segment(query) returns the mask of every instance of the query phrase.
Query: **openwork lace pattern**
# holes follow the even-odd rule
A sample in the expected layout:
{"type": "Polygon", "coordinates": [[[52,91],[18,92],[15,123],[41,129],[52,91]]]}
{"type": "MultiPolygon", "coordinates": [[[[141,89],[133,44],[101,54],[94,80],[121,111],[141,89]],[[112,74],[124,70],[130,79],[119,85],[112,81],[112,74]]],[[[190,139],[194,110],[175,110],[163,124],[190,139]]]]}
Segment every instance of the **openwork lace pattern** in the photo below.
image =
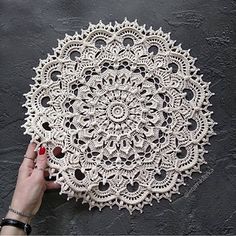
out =
{"type": "Polygon", "coordinates": [[[73,197],[83,199],[83,203],[89,203],[90,209],[96,206],[101,210],[104,206],[126,208],[132,213],[135,209],[141,211],[145,204],[152,204],[153,199],[159,200],[163,198],[170,200],[173,193],[179,193],[179,186],[184,184],[184,177],[191,177],[192,172],[200,172],[200,166],[206,163],[203,156],[206,151],[203,146],[209,143],[209,137],[214,134],[213,127],[215,123],[211,118],[211,112],[207,109],[210,105],[209,98],[214,94],[209,91],[209,83],[203,81],[198,69],[194,65],[196,58],[190,56],[189,50],[184,50],[170,38],[170,33],[164,33],[161,28],[157,30],[138,25],[137,21],[130,22],[126,18],[122,23],[108,24],[99,23],[95,25],[90,23],[88,29],[70,36],[66,35],[63,40],[58,40],[58,47],[53,49],[54,53],[44,60],[40,60],[39,66],[35,69],[36,75],[33,79],[35,83],[31,87],[30,91],[25,95],[27,112],[26,122],[22,125],[26,130],[23,134],[29,134],[38,145],[47,145],[50,176],[56,176],[56,180],[61,186],[60,194],[67,194],[69,199],[73,197]]]}

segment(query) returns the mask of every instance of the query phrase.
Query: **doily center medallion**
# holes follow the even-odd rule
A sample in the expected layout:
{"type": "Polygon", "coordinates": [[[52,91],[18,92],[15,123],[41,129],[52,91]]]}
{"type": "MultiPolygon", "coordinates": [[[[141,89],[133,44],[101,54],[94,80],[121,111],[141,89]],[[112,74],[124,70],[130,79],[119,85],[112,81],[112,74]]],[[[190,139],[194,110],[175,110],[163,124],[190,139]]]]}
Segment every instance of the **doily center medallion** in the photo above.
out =
{"type": "Polygon", "coordinates": [[[88,29],[58,41],[58,47],[54,49],[54,54],[50,55],[35,68],[36,76],[32,79],[36,82],[31,86],[31,90],[25,95],[26,99],[24,106],[28,109],[26,121],[23,126],[26,130],[23,134],[29,134],[39,147],[43,142],[47,147],[49,157],[48,161],[50,176],[56,176],[56,180],[61,186],[60,194],[68,194],[68,200],[73,197],[83,199],[83,203],[89,203],[90,208],[97,206],[100,210],[105,206],[117,205],[119,209],[127,208],[131,214],[136,209],[142,211],[144,204],[151,204],[153,199],[159,200],[163,198],[171,200],[172,194],[179,193],[179,186],[184,184],[184,177],[190,177],[193,172],[200,171],[200,166],[206,163],[203,156],[205,152],[204,145],[209,143],[209,137],[214,134],[213,127],[215,123],[211,118],[211,112],[207,110],[210,105],[209,99],[212,94],[209,90],[209,83],[205,83],[194,64],[195,58],[191,57],[188,50],[184,50],[171,39],[170,34],[163,33],[162,29],[156,30],[138,25],[137,21],[130,22],[126,19],[122,23],[89,25],[88,29]]]}
{"type": "Polygon", "coordinates": [[[123,121],[127,118],[129,113],[128,111],[128,107],[124,104],[121,102],[112,102],[109,106],[107,110],[107,114],[110,119],[115,122],[119,122],[123,121]]]}

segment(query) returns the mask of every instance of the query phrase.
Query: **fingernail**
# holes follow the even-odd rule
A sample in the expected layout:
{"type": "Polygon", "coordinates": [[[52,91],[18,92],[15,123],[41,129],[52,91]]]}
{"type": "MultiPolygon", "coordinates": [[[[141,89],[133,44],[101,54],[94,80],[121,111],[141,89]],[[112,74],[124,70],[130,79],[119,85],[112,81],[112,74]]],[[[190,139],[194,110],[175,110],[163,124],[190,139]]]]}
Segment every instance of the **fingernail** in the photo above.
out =
{"type": "Polygon", "coordinates": [[[43,155],[44,154],[46,150],[44,146],[41,146],[39,150],[39,155],[43,155]]]}

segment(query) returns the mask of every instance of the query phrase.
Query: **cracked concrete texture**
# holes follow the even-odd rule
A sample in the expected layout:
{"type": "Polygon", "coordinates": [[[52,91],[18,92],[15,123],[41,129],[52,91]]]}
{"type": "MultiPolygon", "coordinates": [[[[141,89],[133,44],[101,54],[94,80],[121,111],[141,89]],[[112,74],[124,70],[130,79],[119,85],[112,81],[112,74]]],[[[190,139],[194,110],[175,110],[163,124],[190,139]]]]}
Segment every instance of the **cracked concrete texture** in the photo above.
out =
{"type": "Polygon", "coordinates": [[[236,234],[236,181],[235,177],[236,165],[236,80],[235,76],[236,54],[236,2],[232,0],[212,0],[208,1],[198,0],[171,0],[167,1],[161,0],[112,0],[106,1],[84,0],[49,0],[34,1],[24,0],[1,0],[0,6],[0,138],[0,216],[4,216],[12,196],[19,166],[21,162],[30,137],[23,135],[22,125],[25,111],[21,106],[25,101],[23,96],[29,89],[32,82],[31,78],[35,75],[32,68],[38,65],[39,58],[44,59],[57,44],[57,39],[63,39],[65,33],[72,34],[76,31],[87,28],[88,22],[97,23],[100,19],[107,23],[114,20],[121,21],[126,17],[131,20],[137,19],[140,24],[152,25],[154,29],[162,27],[165,32],[172,32],[171,37],[187,49],[191,48],[191,55],[198,58],[196,64],[201,70],[204,80],[212,82],[210,88],[216,95],[210,99],[213,105],[210,109],[214,111],[213,118],[219,124],[214,128],[218,135],[211,138],[211,145],[206,148],[210,152],[204,156],[208,164],[202,167],[203,174],[194,174],[192,180],[186,180],[187,185],[181,187],[181,196],[175,196],[172,204],[164,200],[159,203],[153,202],[153,206],[145,206],[143,213],[135,212],[132,216],[125,210],[119,211],[116,206],[112,209],[104,208],[100,213],[96,208],[88,212],[88,205],[73,200],[67,201],[66,197],[53,190],[45,193],[42,206],[38,214],[33,221],[33,234],[62,234],[71,235],[86,234],[90,235],[103,234],[214,234],[236,234]],[[203,175],[213,170],[204,181],[200,181],[203,175]]]}

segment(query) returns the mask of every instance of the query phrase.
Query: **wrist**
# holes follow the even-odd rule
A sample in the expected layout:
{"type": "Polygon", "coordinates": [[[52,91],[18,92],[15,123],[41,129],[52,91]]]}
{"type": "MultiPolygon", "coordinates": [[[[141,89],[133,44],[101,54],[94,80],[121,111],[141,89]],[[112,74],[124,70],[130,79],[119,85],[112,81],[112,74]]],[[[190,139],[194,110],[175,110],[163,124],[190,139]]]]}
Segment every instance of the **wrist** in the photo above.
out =
{"type": "Polygon", "coordinates": [[[11,205],[9,207],[8,212],[7,214],[13,217],[17,220],[22,220],[23,222],[27,221],[28,223],[33,218],[34,214],[27,212],[26,212],[20,207],[11,207],[15,205],[11,203],[11,205]]]}
{"type": "Polygon", "coordinates": [[[11,211],[8,211],[5,217],[6,218],[14,219],[20,221],[24,223],[26,223],[30,224],[32,219],[32,217],[27,217],[19,215],[11,211]]]}
{"type": "Polygon", "coordinates": [[[29,223],[25,223],[19,220],[14,219],[12,218],[14,217],[10,218],[3,217],[1,222],[0,225],[0,235],[28,235],[30,234],[32,229],[30,224],[29,223]]]}
{"type": "Polygon", "coordinates": [[[17,228],[13,226],[9,225],[7,225],[3,226],[0,230],[0,235],[26,235],[26,234],[23,229],[17,228]]]}

